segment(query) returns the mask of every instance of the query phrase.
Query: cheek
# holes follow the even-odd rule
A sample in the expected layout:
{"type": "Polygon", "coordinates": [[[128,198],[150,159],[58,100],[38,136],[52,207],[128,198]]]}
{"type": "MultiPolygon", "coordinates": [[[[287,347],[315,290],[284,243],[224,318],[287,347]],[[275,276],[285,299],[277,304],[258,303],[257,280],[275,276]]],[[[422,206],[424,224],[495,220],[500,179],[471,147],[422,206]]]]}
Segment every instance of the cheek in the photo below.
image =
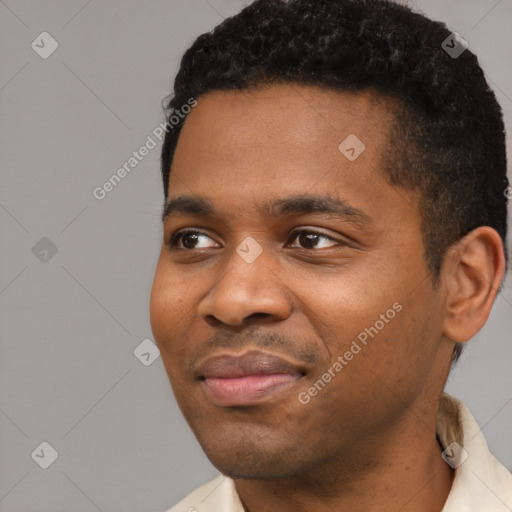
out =
{"type": "Polygon", "coordinates": [[[191,307],[189,300],[186,294],[187,289],[165,263],[160,260],[156,269],[150,297],[150,321],[155,340],[161,351],[169,350],[171,346],[169,342],[179,333],[183,330],[187,319],[190,315],[191,307]]]}
{"type": "Polygon", "coordinates": [[[150,322],[155,342],[160,351],[161,358],[173,387],[178,386],[180,382],[189,377],[182,372],[189,366],[191,356],[197,348],[197,340],[204,339],[205,335],[198,330],[197,313],[197,305],[205,293],[203,289],[205,281],[204,276],[192,279],[185,273],[178,270],[167,262],[164,255],[160,260],[156,268],[150,298],[150,322]]]}
{"type": "Polygon", "coordinates": [[[171,318],[172,312],[172,308],[168,308],[169,302],[169,298],[168,287],[165,279],[160,260],[155,271],[150,297],[150,321],[153,333],[157,342],[163,337],[165,327],[171,318]]]}
{"type": "Polygon", "coordinates": [[[359,272],[341,273],[324,282],[324,286],[315,286],[301,292],[305,313],[330,360],[331,364],[340,356],[348,360],[342,373],[348,373],[359,380],[371,380],[383,372],[393,376],[397,379],[407,378],[408,374],[422,364],[422,357],[431,358],[432,344],[425,334],[430,318],[427,309],[429,301],[428,291],[418,290],[412,295],[407,285],[408,277],[406,268],[400,273],[374,265],[359,272]]]}
{"type": "Polygon", "coordinates": [[[351,342],[359,334],[380,320],[380,315],[391,309],[389,316],[396,316],[396,312],[393,308],[393,303],[397,301],[399,296],[389,283],[380,282],[373,276],[352,272],[341,272],[336,275],[331,275],[329,279],[325,280],[322,287],[321,282],[315,281],[315,287],[309,287],[301,292],[302,301],[306,315],[320,338],[324,340],[332,356],[336,356],[343,352],[351,342]]]}

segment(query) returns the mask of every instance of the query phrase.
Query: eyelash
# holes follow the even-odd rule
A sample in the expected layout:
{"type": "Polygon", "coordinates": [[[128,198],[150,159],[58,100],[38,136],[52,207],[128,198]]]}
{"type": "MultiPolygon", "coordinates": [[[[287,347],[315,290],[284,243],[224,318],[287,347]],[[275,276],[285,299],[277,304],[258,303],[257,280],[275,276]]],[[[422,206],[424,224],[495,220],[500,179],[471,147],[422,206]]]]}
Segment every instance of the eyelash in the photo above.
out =
{"type": "MultiPolygon", "coordinates": [[[[288,240],[292,240],[296,239],[299,235],[304,234],[312,234],[319,237],[329,241],[336,242],[340,245],[347,245],[347,244],[339,240],[334,239],[334,238],[319,231],[302,229],[300,230],[292,231],[288,240]]],[[[197,230],[184,230],[175,232],[171,237],[167,245],[171,249],[176,249],[177,242],[181,240],[183,236],[191,234],[195,234],[205,236],[211,238],[207,234],[197,230]]],[[[192,251],[195,249],[188,249],[181,247],[177,247],[177,249],[188,251],[192,251]]],[[[314,249],[301,247],[301,249],[306,250],[316,250],[314,249]]]]}

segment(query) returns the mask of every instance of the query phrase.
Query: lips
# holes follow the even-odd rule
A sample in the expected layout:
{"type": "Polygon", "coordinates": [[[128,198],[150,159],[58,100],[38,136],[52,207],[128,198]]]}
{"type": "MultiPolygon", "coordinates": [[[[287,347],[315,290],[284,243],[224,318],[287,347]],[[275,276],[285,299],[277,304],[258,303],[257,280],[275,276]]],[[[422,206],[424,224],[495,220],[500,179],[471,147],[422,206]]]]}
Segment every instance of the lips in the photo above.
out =
{"type": "Polygon", "coordinates": [[[209,358],[198,367],[198,378],[208,399],[216,405],[225,406],[235,406],[252,405],[267,400],[281,392],[295,385],[305,373],[303,368],[277,356],[265,352],[251,351],[239,356],[227,354],[209,358]]]}

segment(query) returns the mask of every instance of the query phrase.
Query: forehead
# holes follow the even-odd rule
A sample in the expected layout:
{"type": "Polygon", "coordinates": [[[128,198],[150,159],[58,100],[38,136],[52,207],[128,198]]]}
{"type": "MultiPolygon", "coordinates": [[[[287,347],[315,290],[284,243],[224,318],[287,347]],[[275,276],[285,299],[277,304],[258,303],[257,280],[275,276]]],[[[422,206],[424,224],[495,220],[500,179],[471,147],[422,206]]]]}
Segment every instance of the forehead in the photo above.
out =
{"type": "Polygon", "coordinates": [[[200,97],[197,105],[188,116],[182,128],[172,164],[169,185],[169,198],[192,194],[208,198],[242,214],[256,211],[254,207],[258,202],[297,194],[314,193],[339,197],[360,210],[381,214],[383,208],[397,208],[397,189],[388,185],[382,162],[382,155],[389,143],[388,136],[390,124],[393,120],[390,101],[372,92],[343,93],[322,88],[287,84],[280,84],[241,91],[215,91],[200,97]]]}
{"type": "Polygon", "coordinates": [[[372,143],[385,140],[391,119],[391,100],[370,91],[353,93],[335,91],[319,87],[288,84],[262,86],[241,91],[212,91],[200,97],[197,105],[189,115],[186,121],[180,137],[180,142],[189,135],[202,137],[197,141],[203,147],[246,144],[251,141],[272,146],[272,141],[279,140],[282,150],[292,149],[294,153],[301,154],[300,150],[337,149],[341,136],[353,133],[372,143]],[[199,132],[203,130],[210,130],[207,137],[199,132]]]}

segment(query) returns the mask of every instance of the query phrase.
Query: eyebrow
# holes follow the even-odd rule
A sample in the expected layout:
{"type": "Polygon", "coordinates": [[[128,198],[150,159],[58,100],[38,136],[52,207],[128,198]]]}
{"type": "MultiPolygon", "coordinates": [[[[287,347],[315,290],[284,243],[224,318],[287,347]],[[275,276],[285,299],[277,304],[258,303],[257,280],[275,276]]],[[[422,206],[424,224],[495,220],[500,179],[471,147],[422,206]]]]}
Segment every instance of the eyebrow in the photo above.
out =
{"type": "MultiPolygon", "coordinates": [[[[345,201],[339,198],[328,195],[318,196],[313,196],[309,194],[304,194],[281,198],[276,198],[262,204],[257,209],[261,215],[269,217],[278,217],[293,214],[299,215],[316,214],[323,214],[360,224],[370,223],[371,219],[366,213],[350,205],[345,201]]],[[[211,202],[204,198],[196,196],[180,196],[167,201],[162,210],[161,217],[162,223],[173,216],[186,215],[205,217],[220,217],[211,202]]]]}

